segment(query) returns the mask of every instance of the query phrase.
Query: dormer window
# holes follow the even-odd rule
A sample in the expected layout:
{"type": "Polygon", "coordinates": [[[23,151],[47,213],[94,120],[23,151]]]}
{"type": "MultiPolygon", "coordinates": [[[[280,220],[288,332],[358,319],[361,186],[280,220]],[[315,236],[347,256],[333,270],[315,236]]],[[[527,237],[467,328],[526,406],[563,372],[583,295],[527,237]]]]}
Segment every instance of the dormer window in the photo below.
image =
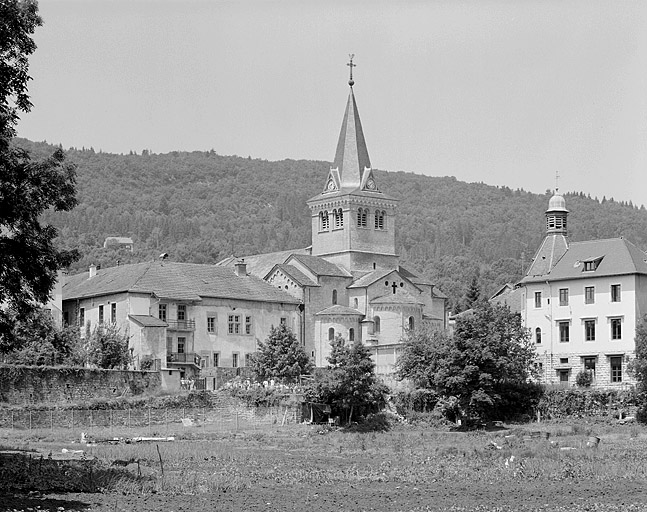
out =
{"type": "Polygon", "coordinates": [[[590,271],[595,271],[598,267],[603,258],[604,257],[600,257],[596,258],[583,261],[583,271],[587,272],[590,271]]]}

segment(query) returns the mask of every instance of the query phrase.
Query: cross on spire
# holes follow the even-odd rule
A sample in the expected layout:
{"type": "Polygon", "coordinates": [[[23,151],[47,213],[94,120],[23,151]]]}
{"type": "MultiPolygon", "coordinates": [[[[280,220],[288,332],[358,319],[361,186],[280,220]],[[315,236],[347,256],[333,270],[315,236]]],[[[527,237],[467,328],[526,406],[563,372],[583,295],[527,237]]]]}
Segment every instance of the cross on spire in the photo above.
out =
{"type": "Polygon", "coordinates": [[[356,64],[352,63],[355,55],[353,54],[349,54],[350,61],[346,65],[350,67],[350,77],[349,82],[348,82],[351,87],[354,85],[353,74],[353,67],[356,67],[356,64]]]}
{"type": "Polygon", "coordinates": [[[555,179],[556,181],[556,185],[555,192],[556,194],[559,193],[559,171],[557,168],[556,173],[555,179]]]}

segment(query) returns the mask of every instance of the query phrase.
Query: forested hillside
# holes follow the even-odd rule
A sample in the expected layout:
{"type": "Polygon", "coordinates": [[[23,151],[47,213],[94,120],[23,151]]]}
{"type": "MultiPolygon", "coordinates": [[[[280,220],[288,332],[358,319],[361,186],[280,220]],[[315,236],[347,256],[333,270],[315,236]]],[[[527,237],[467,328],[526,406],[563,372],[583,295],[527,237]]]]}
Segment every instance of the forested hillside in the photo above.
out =
{"type": "MultiPolygon", "coordinates": [[[[310,242],[310,217],[305,201],[321,191],[330,166],[329,162],[288,160],[273,162],[257,159],[218,155],[216,151],[118,155],[71,148],[67,153],[69,159],[78,164],[78,195],[80,203],[71,213],[48,214],[47,220],[59,228],[59,243],[66,248],[78,248],[83,256],[70,271],[84,270],[92,263],[107,266],[155,258],[163,251],[174,261],[213,263],[232,254],[239,256],[308,246],[310,242]],[[102,247],[106,236],[131,236],[135,242],[135,252],[102,247]]],[[[461,308],[461,299],[475,276],[483,293],[490,294],[506,282],[518,279],[524,266],[528,265],[544,234],[544,214],[551,194],[541,195],[476,183],[462,183],[451,177],[431,177],[410,173],[377,171],[378,187],[399,199],[396,239],[402,263],[438,284],[449,297],[454,310],[461,308]]],[[[591,198],[582,193],[565,194],[569,211],[569,231],[571,240],[624,236],[643,249],[647,247],[647,210],[608,199],[591,198]]],[[[50,155],[54,146],[20,139],[18,143],[38,156],[50,155]]],[[[552,171],[546,170],[546,185],[552,184],[552,171]]]]}

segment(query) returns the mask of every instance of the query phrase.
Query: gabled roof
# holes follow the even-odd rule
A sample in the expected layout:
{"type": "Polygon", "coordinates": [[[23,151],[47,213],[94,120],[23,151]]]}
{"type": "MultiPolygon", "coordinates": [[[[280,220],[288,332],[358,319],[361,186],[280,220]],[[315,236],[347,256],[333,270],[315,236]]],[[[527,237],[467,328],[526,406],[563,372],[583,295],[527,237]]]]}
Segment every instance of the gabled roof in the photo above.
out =
{"type": "Polygon", "coordinates": [[[548,274],[538,276],[528,275],[521,281],[522,283],[585,278],[634,274],[647,274],[647,254],[628,241],[623,238],[608,239],[588,241],[571,243],[568,249],[548,274]],[[586,271],[584,262],[600,259],[596,270],[586,271]]]}
{"type": "Polygon", "coordinates": [[[340,305],[334,305],[316,313],[317,316],[321,315],[322,316],[326,315],[329,316],[338,316],[342,315],[349,316],[363,316],[365,314],[356,309],[340,305]]]}
{"type": "Polygon", "coordinates": [[[264,277],[266,278],[270,276],[276,269],[280,269],[284,273],[300,286],[320,287],[320,285],[312,280],[297,268],[295,266],[287,264],[274,265],[276,266],[264,277]]]}
{"type": "Polygon", "coordinates": [[[321,257],[299,254],[294,254],[287,263],[293,259],[301,263],[313,273],[318,276],[341,277],[353,277],[350,273],[344,269],[328,261],[321,257]]]}
{"type": "Polygon", "coordinates": [[[298,300],[287,293],[274,287],[257,277],[250,275],[239,277],[231,268],[212,265],[189,264],[164,261],[150,262],[119,266],[97,270],[96,275],[90,279],[87,272],[68,277],[63,287],[63,300],[77,299],[125,292],[151,294],[166,299],[198,301],[203,297],[225,298],[254,301],[297,304],[298,300]]]}
{"type": "Polygon", "coordinates": [[[145,327],[168,327],[168,324],[164,321],[157,318],[153,316],[147,315],[128,315],[128,317],[141,325],[145,327]]]}
{"type": "Polygon", "coordinates": [[[396,294],[391,294],[391,293],[375,298],[370,301],[370,304],[409,304],[424,305],[424,303],[418,300],[409,293],[407,291],[399,289],[396,294]]]}
{"type": "Polygon", "coordinates": [[[507,283],[498,290],[489,300],[490,303],[495,304],[507,305],[512,313],[521,313],[523,304],[522,306],[523,289],[515,286],[511,283],[507,283]]]}
{"type": "Polygon", "coordinates": [[[275,265],[285,263],[288,258],[293,254],[310,254],[310,248],[299,248],[290,250],[259,254],[245,256],[241,258],[239,257],[231,256],[220,261],[215,265],[233,267],[237,261],[243,260],[247,267],[248,272],[257,277],[262,278],[266,276],[272,269],[275,265]]]}

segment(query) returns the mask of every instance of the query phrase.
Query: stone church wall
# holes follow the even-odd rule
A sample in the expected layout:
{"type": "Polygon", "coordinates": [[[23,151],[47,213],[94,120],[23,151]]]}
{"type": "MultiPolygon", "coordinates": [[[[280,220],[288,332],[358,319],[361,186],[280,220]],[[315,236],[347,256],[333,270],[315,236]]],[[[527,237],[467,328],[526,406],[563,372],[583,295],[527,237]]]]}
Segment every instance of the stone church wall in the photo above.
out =
{"type": "Polygon", "coordinates": [[[155,393],[161,390],[162,384],[159,372],[110,370],[60,367],[35,367],[15,365],[0,365],[0,403],[20,405],[21,404],[49,402],[53,404],[64,402],[75,403],[96,399],[102,399],[155,393]]]}

